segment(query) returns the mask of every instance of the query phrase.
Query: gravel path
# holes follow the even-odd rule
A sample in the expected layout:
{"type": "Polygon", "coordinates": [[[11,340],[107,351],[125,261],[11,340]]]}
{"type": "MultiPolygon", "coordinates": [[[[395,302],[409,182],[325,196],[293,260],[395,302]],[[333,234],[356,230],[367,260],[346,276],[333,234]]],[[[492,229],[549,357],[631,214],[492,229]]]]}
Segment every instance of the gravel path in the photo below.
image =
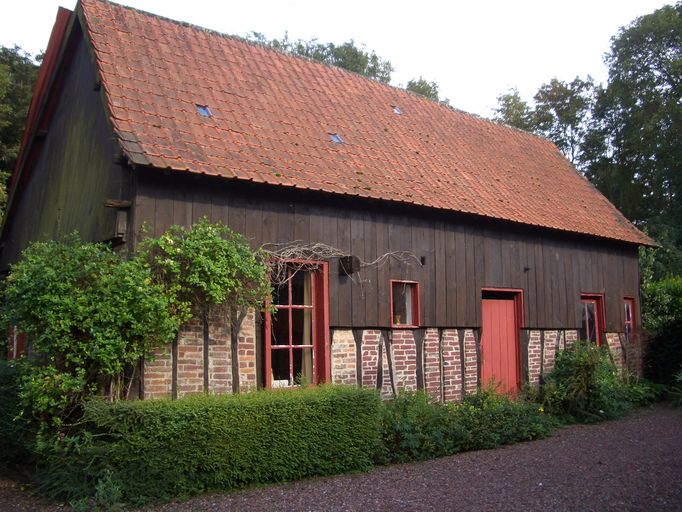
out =
{"type": "MultiPolygon", "coordinates": [[[[572,426],[558,431],[549,439],[511,446],[496,450],[471,452],[420,463],[381,467],[369,473],[321,478],[224,494],[202,495],[186,502],[147,508],[148,512],[173,511],[375,511],[579,511],[682,511],[682,412],[657,406],[640,410],[621,420],[588,426],[572,426]]],[[[64,510],[53,506],[46,507],[34,502],[34,508],[26,508],[30,495],[0,482],[0,510],[64,510]]]]}

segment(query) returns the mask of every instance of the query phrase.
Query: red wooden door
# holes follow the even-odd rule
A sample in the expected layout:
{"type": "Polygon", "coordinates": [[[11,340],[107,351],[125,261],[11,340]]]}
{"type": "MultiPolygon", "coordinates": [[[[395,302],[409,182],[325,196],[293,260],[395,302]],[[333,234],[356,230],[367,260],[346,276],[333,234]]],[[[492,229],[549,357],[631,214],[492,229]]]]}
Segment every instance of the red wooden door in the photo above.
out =
{"type": "Polygon", "coordinates": [[[518,332],[516,305],[516,300],[512,299],[482,299],[482,336],[480,348],[481,354],[481,385],[486,386],[492,380],[499,385],[499,392],[515,394],[519,388],[519,365],[518,332]]]}

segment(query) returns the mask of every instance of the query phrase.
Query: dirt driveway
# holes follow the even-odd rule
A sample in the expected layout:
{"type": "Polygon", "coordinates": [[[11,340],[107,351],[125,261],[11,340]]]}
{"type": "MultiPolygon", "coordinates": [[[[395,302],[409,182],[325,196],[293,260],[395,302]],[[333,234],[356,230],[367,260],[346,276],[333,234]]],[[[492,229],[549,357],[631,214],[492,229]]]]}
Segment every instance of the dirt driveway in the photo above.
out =
{"type": "MultiPolygon", "coordinates": [[[[149,512],[170,511],[503,511],[682,511],[682,412],[659,406],[640,410],[621,420],[588,426],[574,426],[560,430],[549,439],[487,451],[472,452],[421,463],[378,468],[370,473],[321,478],[224,494],[204,495],[185,502],[147,508],[149,512]]],[[[25,493],[15,488],[0,485],[0,510],[65,510],[57,507],[42,507],[25,493]]]]}

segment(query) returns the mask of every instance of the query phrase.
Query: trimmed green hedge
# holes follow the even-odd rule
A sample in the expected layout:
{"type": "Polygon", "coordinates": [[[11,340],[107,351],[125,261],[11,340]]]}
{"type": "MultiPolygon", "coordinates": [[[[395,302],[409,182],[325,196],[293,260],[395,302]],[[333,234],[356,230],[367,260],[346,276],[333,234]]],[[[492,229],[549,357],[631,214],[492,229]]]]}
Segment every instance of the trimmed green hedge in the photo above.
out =
{"type": "Polygon", "coordinates": [[[68,439],[53,452],[43,474],[43,490],[54,497],[74,499],[93,494],[98,481],[105,478],[120,488],[123,500],[135,504],[167,500],[212,489],[230,489],[253,484],[294,480],[316,475],[326,475],[370,469],[380,442],[378,425],[380,400],[375,391],[335,386],[320,386],[305,389],[255,392],[241,395],[191,397],[180,400],[124,401],[112,404],[99,401],[90,401],[85,408],[87,436],[67,447],[68,439]]]}

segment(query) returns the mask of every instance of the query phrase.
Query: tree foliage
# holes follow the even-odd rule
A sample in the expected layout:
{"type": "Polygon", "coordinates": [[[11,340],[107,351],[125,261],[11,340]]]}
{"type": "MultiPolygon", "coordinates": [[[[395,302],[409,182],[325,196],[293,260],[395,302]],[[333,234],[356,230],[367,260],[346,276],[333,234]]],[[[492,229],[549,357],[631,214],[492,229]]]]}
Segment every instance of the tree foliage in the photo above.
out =
{"type": "Polygon", "coordinates": [[[390,62],[381,58],[373,51],[368,51],[362,46],[357,46],[353,40],[338,45],[333,43],[323,43],[314,38],[308,41],[299,39],[295,41],[290,40],[287,33],[280,39],[268,40],[262,33],[252,32],[249,38],[260,43],[291,54],[304,57],[348,70],[368,77],[383,83],[389,83],[391,79],[391,74],[394,70],[390,62]]]}
{"type": "Polygon", "coordinates": [[[533,110],[526,101],[523,100],[516,88],[512,88],[506,93],[502,94],[497,97],[497,106],[494,110],[495,113],[493,119],[498,121],[525,131],[531,132],[535,131],[534,114],[533,110]]]}
{"type": "MultiPolygon", "coordinates": [[[[406,90],[426,97],[435,101],[441,101],[439,97],[439,87],[435,81],[430,82],[420,76],[418,79],[413,79],[409,80],[406,86],[406,90]]],[[[446,98],[441,102],[448,104],[449,102],[446,98]]]]}
{"type": "Polygon", "coordinates": [[[10,48],[0,46],[0,210],[4,211],[6,200],[6,188],[9,177],[15,165],[24,129],[24,125],[30,102],[34,84],[37,76],[38,66],[31,55],[23,51],[17,46],[10,48]]]}
{"type": "Polygon", "coordinates": [[[514,88],[497,98],[498,105],[494,110],[494,119],[514,127],[543,136],[554,143],[570,161],[576,165],[580,165],[580,158],[583,144],[588,131],[594,85],[590,77],[584,80],[578,77],[568,83],[554,78],[540,87],[534,98],[533,104],[529,105],[514,88]]]}
{"type": "Polygon", "coordinates": [[[609,73],[608,83],[600,92],[595,113],[594,148],[587,170],[588,177],[619,207],[634,221],[647,227],[651,235],[664,245],[675,247],[676,251],[661,254],[657,273],[661,275],[682,273],[682,160],[682,106],[680,92],[682,88],[682,1],[673,6],[665,6],[648,15],[639,18],[619,31],[612,41],[610,52],[606,57],[609,73]]]}
{"type": "Polygon", "coordinates": [[[584,80],[577,78],[567,84],[555,79],[540,87],[530,107],[514,90],[498,97],[495,119],[544,136],[553,141],[602,193],[629,219],[644,229],[664,247],[656,253],[653,275],[657,278],[682,274],[682,120],[682,1],[673,6],[666,6],[635,20],[613,37],[609,53],[604,57],[610,73],[606,85],[594,85],[589,77],[584,80]]]}
{"type": "Polygon", "coordinates": [[[153,281],[163,286],[167,292],[174,308],[183,322],[189,321],[197,310],[206,314],[211,306],[224,305],[231,309],[262,308],[270,290],[263,253],[251,250],[246,239],[223,225],[210,223],[205,217],[188,229],[181,226],[173,226],[158,238],[147,238],[139,245],[137,259],[151,269],[153,281]]]}
{"type": "Polygon", "coordinates": [[[546,84],[542,85],[534,97],[535,102],[534,121],[535,130],[556,144],[562,152],[572,163],[576,164],[580,162],[581,148],[588,130],[589,117],[592,105],[592,93],[594,86],[592,79],[588,76],[585,81],[577,77],[569,83],[563,82],[555,78],[546,84]]]}
{"type": "Polygon", "coordinates": [[[125,396],[127,388],[124,378],[127,369],[132,369],[143,356],[172,339],[179,323],[171,314],[168,300],[162,288],[152,282],[149,269],[134,260],[124,260],[105,245],[85,243],[75,234],[61,241],[36,242],[25,250],[20,261],[12,266],[6,281],[4,312],[6,325],[18,325],[28,335],[31,357],[25,359],[21,391],[22,399],[34,418],[46,425],[58,427],[64,422],[78,417],[83,399],[94,394],[106,393],[113,398],[125,396]]]}

